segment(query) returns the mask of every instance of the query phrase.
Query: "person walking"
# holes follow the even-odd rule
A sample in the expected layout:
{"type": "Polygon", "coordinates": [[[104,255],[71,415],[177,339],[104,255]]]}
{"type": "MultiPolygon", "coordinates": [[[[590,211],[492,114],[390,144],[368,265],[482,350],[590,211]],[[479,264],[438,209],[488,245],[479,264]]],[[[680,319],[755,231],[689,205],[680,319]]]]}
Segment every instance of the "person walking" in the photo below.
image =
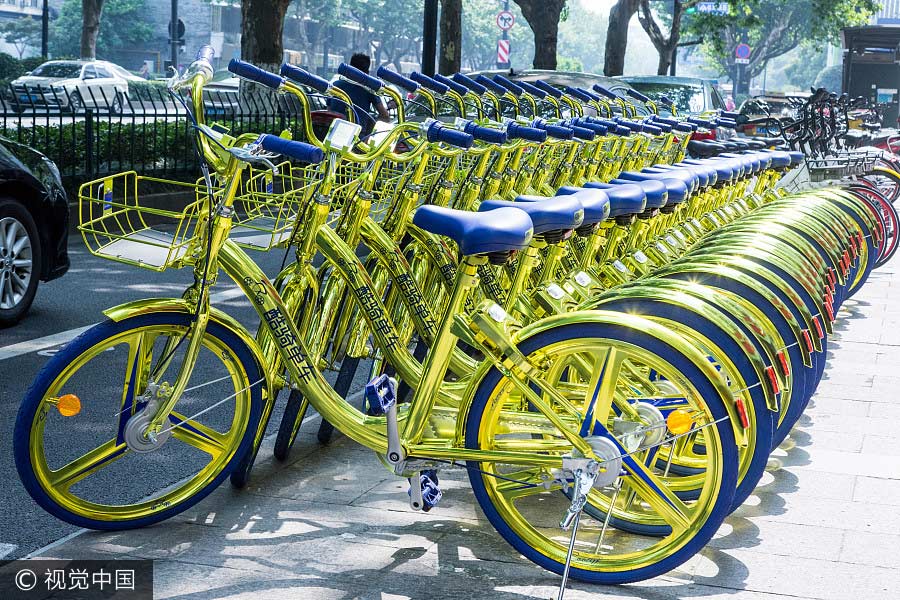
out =
{"type": "MultiPolygon", "coordinates": [[[[390,117],[387,109],[379,96],[370,90],[356,83],[340,78],[333,85],[347,94],[354,105],[355,120],[362,128],[360,139],[364,139],[371,134],[375,126],[375,119],[370,115],[370,110],[374,110],[377,114],[380,121],[389,121],[390,117]]],[[[349,61],[351,66],[367,74],[370,72],[371,60],[368,55],[361,53],[354,53],[349,61]]],[[[345,102],[332,97],[328,102],[328,110],[349,116],[349,111],[345,102]]]]}

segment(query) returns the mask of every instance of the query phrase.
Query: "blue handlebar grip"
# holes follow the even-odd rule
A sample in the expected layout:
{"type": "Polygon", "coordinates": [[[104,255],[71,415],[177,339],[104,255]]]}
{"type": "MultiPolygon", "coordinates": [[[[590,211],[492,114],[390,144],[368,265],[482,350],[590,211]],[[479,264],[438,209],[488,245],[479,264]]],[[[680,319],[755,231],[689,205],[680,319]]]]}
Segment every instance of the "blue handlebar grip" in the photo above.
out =
{"type": "Polygon", "coordinates": [[[364,86],[374,91],[380,90],[383,84],[379,79],[372,77],[360,70],[342,62],[337,69],[338,74],[347,79],[364,86]]]}
{"type": "Polygon", "coordinates": [[[644,103],[651,102],[651,100],[649,97],[634,89],[626,89],[625,92],[630,96],[644,103]]]}
{"type": "Polygon", "coordinates": [[[396,72],[389,69],[382,65],[376,70],[376,77],[393,84],[413,94],[418,89],[419,84],[408,78],[396,72]]]}
{"type": "Polygon", "coordinates": [[[481,74],[477,75],[475,80],[480,84],[484,86],[489,90],[495,94],[501,96],[506,93],[506,89],[498,83],[492,80],[481,74]]]}
{"type": "Polygon", "coordinates": [[[473,136],[468,133],[442,126],[439,122],[434,122],[428,128],[426,132],[426,137],[429,142],[442,142],[451,145],[467,149],[471,147],[474,140],[473,136]]]}
{"type": "Polygon", "coordinates": [[[518,81],[517,84],[527,93],[539,99],[545,98],[548,94],[543,90],[530,83],[523,81],[518,81]]]}
{"type": "Polygon", "coordinates": [[[737,122],[733,120],[721,118],[717,120],[718,125],[722,127],[729,128],[733,129],[737,127],[737,122]]]}
{"type": "Polygon", "coordinates": [[[504,144],[507,140],[507,132],[497,129],[479,126],[470,121],[463,130],[474,137],[474,139],[494,144],[504,144]]]}
{"type": "Polygon", "coordinates": [[[690,123],[692,123],[708,129],[715,129],[716,125],[711,121],[694,117],[688,117],[687,120],[690,123]]]}
{"type": "Polygon", "coordinates": [[[585,94],[592,100],[597,101],[601,100],[601,97],[599,95],[580,87],[578,87],[574,88],[585,94]]]}
{"type": "Polygon", "coordinates": [[[462,96],[466,94],[468,90],[465,86],[460,84],[445,76],[439,74],[435,74],[433,78],[439,83],[445,85],[459,95],[462,96]]]}
{"type": "Polygon", "coordinates": [[[564,89],[567,94],[573,97],[582,102],[590,102],[592,98],[575,87],[565,86],[564,89]]]}
{"type": "Polygon", "coordinates": [[[561,98],[563,94],[562,91],[554,87],[548,83],[540,79],[534,81],[535,86],[544,91],[549,95],[557,99],[561,98]]]}
{"type": "Polygon", "coordinates": [[[684,122],[674,125],[674,130],[686,133],[691,133],[699,127],[695,124],[684,122]]]}
{"type": "Polygon", "coordinates": [[[266,134],[262,134],[258,140],[259,145],[265,150],[269,152],[281,154],[305,163],[316,164],[324,161],[324,153],[320,148],[306,143],[284,139],[275,135],[266,134]]]}
{"type": "Polygon", "coordinates": [[[742,116],[741,113],[728,111],[721,111],[720,116],[730,120],[736,121],[742,116]]]}
{"type": "Polygon", "coordinates": [[[540,119],[537,119],[531,124],[536,127],[545,130],[548,136],[557,139],[571,140],[574,136],[574,132],[571,128],[559,125],[549,124],[540,119]]]}
{"type": "Polygon", "coordinates": [[[304,70],[304,69],[285,63],[281,67],[280,71],[281,75],[299,84],[312,88],[321,93],[326,93],[330,87],[330,83],[326,80],[304,70]]]}
{"type": "Polygon", "coordinates": [[[452,80],[466,87],[476,94],[480,96],[487,92],[487,88],[467,76],[460,73],[456,73],[452,75],[452,80]]]}
{"type": "Polygon", "coordinates": [[[576,125],[585,128],[592,130],[596,134],[601,136],[606,135],[608,131],[608,127],[602,124],[589,121],[583,118],[579,118],[574,121],[576,125]]]}
{"type": "Polygon", "coordinates": [[[619,99],[619,96],[610,90],[598,84],[593,84],[592,89],[601,95],[609,99],[614,100],[619,99]]]}
{"type": "Polygon", "coordinates": [[[411,79],[423,87],[440,95],[445,94],[449,88],[443,84],[440,83],[428,76],[415,71],[410,74],[411,79]]]}
{"type": "Polygon", "coordinates": [[[681,122],[676,119],[672,119],[659,117],[654,115],[651,119],[656,123],[664,123],[670,126],[674,127],[681,122]]]}
{"type": "Polygon", "coordinates": [[[572,129],[574,137],[580,139],[591,141],[595,138],[596,134],[592,129],[579,126],[574,124],[570,124],[566,127],[572,129]]]}
{"type": "Polygon", "coordinates": [[[517,138],[540,143],[545,141],[547,137],[547,133],[545,130],[521,125],[517,123],[510,122],[507,127],[507,137],[515,139],[517,138]]]}
{"type": "Polygon", "coordinates": [[[211,45],[202,45],[198,50],[195,57],[195,61],[198,60],[203,60],[210,63],[215,56],[215,52],[211,45]]]}
{"type": "Polygon", "coordinates": [[[675,106],[675,102],[669,97],[665,95],[661,95],[658,99],[658,102],[662,104],[670,107],[674,107],[675,106]]]}
{"type": "Polygon", "coordinates": [[[229,63],[228,70],[239,77],[259,83],[273,89],[277,89],[284,83],[284,79],[279,75],[266,71],[246,62],[241,61],[237,59],[232,59],[229,63]]]}
{"type": "Polygon", "coordinates": [[[521,96],[525,91],[522,87],[505,77],[498,74],[493,76],[493,80],[498,83],[509,91],[517,97],[521,96]]]}
{"type": "Polygon", "coordinates": [[[644,132],[654,135],[659,135],[663,133],[663,129],[661,127],[647,123],[644,123],[642,126],[644,132]]]}

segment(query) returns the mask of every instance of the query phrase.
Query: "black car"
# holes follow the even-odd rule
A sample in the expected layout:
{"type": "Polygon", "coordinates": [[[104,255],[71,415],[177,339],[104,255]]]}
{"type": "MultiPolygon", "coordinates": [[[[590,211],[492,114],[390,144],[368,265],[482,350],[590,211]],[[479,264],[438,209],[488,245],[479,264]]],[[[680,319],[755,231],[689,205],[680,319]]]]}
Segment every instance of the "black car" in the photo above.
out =
{"type": "Polygon", "coordinates": [[[63,275],[69,268],[67,248],[69,213],[67,197],[57,167],[49,158],[32,148],[0,137],[0,327],[9,326],[19,321],[27,311],[35,296],[39,280],[48,281],[63,275]]]}

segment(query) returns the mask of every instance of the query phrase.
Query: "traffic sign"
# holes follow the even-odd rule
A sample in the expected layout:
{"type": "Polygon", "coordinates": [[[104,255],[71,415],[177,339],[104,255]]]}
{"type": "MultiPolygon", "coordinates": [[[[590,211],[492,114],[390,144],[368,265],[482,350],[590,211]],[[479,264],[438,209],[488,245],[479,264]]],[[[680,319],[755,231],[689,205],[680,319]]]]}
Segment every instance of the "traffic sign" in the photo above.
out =
{"type": "Polygon", "coordinates": [[[508,64],[510,56],[510,40],[498,40],[497,59],[497,64],[508,64]]]}
{"type": "MultiPolygon", "coordinates": [[[[735,48],[735,56],[737,60],[747,60],[750,58],[751,50],[750,46],[745,43],[739,43],[735,48]]],[[[741,64],[746,64],[745,62],[741,64]]]]}
{"type": "Polygon", "coordinates": [[[510,30],[513,26],[515,22],[515,18],[514,14],[508,11],[502,11],[496,16],[496,21],[497,25],[501,30],[506,31],[510,30]]]}
{"type": "Polygon", "coordinates": [[[719,15],[727,15],[729,11],[729,2],[702,1],[697,3],[696,8],[696,12],[701,13],[719,15]]]}
{"type": "Polygon", "coordinates": [[[168,24],[168,31],[170,39],[174,39],[180,41],[184,38],[186,31],[184,22],[180,18],[175,25],[170,21],[168,24]]]}

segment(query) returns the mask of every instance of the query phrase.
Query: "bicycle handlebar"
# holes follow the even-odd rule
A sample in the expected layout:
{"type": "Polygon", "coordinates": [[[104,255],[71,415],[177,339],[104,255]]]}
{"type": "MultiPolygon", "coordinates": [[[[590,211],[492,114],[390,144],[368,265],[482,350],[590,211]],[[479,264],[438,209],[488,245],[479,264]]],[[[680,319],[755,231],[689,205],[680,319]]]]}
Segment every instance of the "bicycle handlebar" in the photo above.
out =
{"type": "Polygon", "coordinates": [[[461,96],[465,95],[469,91],[466,87],[447,77],[439,74],[435,74],[433,79],[439,83],[443,84],[456,93],[461,96]]]}
{"type": "Polygon", "coordinates": [[[419,88],[419,84],[412,80],[396,72],[389,69],[382,65],[376,70],[376,76],[381,79],[397,86],[405,90],[410,93],[416,92],[419,88]]]}
{"type": "Polygon", "coordinates": [[[517,84],[524,90],[528,93],[535,97],[539,99],[543,99],[547,97],[548,93],[547,92],[528,82],[522,81],[518,81],[517,84]]]}
{"type": "Polygon", "coordinates": [[[277,74],[269,72],[249,63],[236,59],[232,59],[229,63],[228,70],[239,77],[252,81],[273,89],[278,89],[284,82],[284,78],[277,74]]]}
{"type": "Polygon", "coordinates": [[[510,92],[517,97],[521,96],[525,92],[524,88],[523,88],[507,78],[503,76],[498,74],[499,75],[494,75],[493,80],[505,88],[510,92]]]}
{"type": "Polygon", "coordinates": [[[591,88],[595,91],[611,100],[618,100],[622,98],[610,90],[598,84],[594,84],[591,88]]]}
{"type": "Polygon", "coordinates": [[[384,84],[379,79],[369,76],[368,74],[345,63],[341,63],[336,72],[341,76],[353,82],[368,88],[373,91],[379,91],[384,84]]]}
{"type": "Polygon", "coordinates": [[[504,144],[507,140],[507,132],[503,130],[480,126],[470,120],[463,129],[464,132],[472,135],[474,139],[494,144],[504,144]]]}
{"type": "Polygon", "coordinates": [[[487,88],[469,77],[460,73],[456,73],[451,77],[454,81],[464,86],[479,96],[481,96],[487,92],[487,88]]]}
{"type": "Polygon", "coordinates": [[[269,152],[285,155],[298,161],[313,164],[318,164],[324,160],[324,152],[319,148],[310,144],[285,139],[275,135],[267,134],[261,134],[257,141],[260,147],[269,152]]]}
{"type": "Polygon", "coordinates": [[[582,102],[589,102],[593,99],[590,96],[580,89],[569,86],[565,86],[564,91],[569,95],[573,97],[582,102]]]}
{"type": "Polygon", "coordinates": [[[430,77],[419,72],[413,71],[410,75],[410,79],[422,86],[422,87],[440,95],[444,95],[449,89],[447,86],[434,80],[430,77]]]}
{"type": "Polygon", "coordinates": [[[283,63],[280,70],[281,75],[299,84],[312,88],[321,93],[326,93],[330,87],[330,83],[326,80],[311,73],[303,69],[289,64],[283,63]]]}
{"type": "Polygon", "coordinates": [[[451,145],[467,149],[473,145],[474,138],[471,134],[446,127],[436,121],[427,126],[426,133],[426,137],[429,142],[442,142],[451,145]]]}
{"type": "Polygon", "coordinates": [[[489,78],[481,74],[476,76],[475,81],[482,85],[495,94],[501,96],[505,94],[507,90],[503,86],[489,78]]]}
{"type": "Polygon", "coordinates": [[[537,119],[531,124],[537,128],[542,129],[546,132],[548,136],[556,139],[571,140],[574,136],[574,131],[569,127],[547,123],[541,119],[537,119]]]}
{"type": "Polygon", "coordinates": [[[547,137],[547,131],[538,128],[526,126],[514,122],[510,122],[507,127],[507,138],[520,139],[541,143],[545,141],[547,137]]]}
{"type": "Polygon", "coordinates": [[[537,80],[535,80],[534,85],[545,92],[549,95],[557,99],[562,98],[563,92],[544,81],[540,79],[537,80]]]}
{"type": "Polygon", "coordinates": [[[652,102],[652,100],[646,95],[634,89],[625,89],[625,93],[633,98],[638,100],[644,103],[652,102]]]}

